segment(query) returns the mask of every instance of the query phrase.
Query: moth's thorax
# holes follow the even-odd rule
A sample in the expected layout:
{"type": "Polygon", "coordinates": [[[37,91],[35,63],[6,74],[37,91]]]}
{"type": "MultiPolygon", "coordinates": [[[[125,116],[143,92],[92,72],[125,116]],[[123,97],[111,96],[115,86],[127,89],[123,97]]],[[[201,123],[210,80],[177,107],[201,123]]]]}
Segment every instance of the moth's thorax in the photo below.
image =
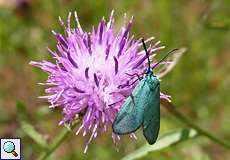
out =
{"type": "Polygon", "coordinates": [[[154,73],[152,71],[148,73],[147,74],[145,78],[145,79],[151,90],[152,88],[153,90],[158,86],[160,85],[160,82],[154,73]]]}

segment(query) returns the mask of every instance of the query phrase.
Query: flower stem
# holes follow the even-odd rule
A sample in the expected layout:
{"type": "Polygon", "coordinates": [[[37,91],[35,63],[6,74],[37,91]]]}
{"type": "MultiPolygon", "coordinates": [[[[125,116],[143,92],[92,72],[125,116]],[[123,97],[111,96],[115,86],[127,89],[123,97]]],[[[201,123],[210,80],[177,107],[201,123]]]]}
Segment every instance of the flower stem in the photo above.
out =
{"type": "MultiPolygon", "coordinates": [[[[62,130],[53,141],[48,148],[49,148],[48,150],[44,151],[38,159],[39,160],[44,160],[48,158],[54,151],[55,153],[55,151],[69,136],[71,132],[71,130],[66,128],[63,128],[62,130]]],[[[77,124],[76,124],[71,127],[74,128],[75,128],[77,124]]]]}
{"type": "Polygon", "coordinates": [[[208,132],[204,130],[188,119],[182,114],[178,111],[174,105],[169,102],[165,100],[163,100],[162,102],[161,100],[161,105],[162,103],[164,107],[172,114],[178,119],[182,122],[189,126],[190,127],[194,129],[198,132],[198,134],[202,135],[208,138],[214,142],[228,149],[230,148],[230,144],[229,143],[218,138],[208,132]]]}

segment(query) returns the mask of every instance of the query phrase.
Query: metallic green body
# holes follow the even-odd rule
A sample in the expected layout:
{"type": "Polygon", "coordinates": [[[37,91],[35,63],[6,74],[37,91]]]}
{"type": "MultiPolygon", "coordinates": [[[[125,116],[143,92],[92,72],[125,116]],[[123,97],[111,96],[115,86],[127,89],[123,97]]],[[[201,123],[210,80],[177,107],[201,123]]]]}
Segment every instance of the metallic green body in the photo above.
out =
{"type": "Polygon", "coordinates": [[[145,137],[149,144],[154,144],[158,136],[160,125],[160,83],[156,76],[154,75],[152,71],[148,70],[144,79],[142,79],[138,85],[137,85],[132,93],[132,95],[128,97],[122,106],[115,119],[112,126],[113,130],[113,132],[120,135],[124,134],[128,134],[133,132],[136,131],[141,125],[143,128],[143,133],[145,137]]]}

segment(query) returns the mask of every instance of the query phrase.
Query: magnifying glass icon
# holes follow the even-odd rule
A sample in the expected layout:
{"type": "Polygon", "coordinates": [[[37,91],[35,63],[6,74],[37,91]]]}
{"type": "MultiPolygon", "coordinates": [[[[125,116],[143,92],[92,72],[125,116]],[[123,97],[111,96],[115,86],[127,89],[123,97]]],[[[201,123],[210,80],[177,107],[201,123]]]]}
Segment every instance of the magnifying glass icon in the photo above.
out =
{"type": "Polygon", "coordinates": [[[15,150],[15,146],[13,142],[9,141],[5,142],[3,145],[3,149],[5,152],[13,154],[16,158],[18,155],[15,150]]]}

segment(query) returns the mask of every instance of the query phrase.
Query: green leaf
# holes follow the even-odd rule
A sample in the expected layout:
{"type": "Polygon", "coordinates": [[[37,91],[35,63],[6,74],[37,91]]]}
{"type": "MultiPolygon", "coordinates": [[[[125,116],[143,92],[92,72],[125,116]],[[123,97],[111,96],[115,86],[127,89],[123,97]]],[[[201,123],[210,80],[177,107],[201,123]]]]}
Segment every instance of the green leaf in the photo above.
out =
{"type": "Polygon", "coordinates": [[[122,160],[131,160],[135,159],[140,158],[147,155],[150,152],[157,151],[163,149],[172,145],[183,141],[194,137],[198,134],[197,133],[195,130],[191,129],[182,129],[182,130],[170,132],[171,133],[167,133],[161,136],[157,142],[153,145],[151,145],[147,144],[138,149],[122,158],[122,160]]]}
{"type": "Polygon", "coordinates": [[[36,131],[34,127],[32,125],[25,121],[22,121],[21,123],[21,127],[24,132],[39,145],[44,148],[48,148],[48,146],[47,142],[44,137],[43,135],[36,131]]]}
{"type": "Polygon", "coordinates": [[[18,118],[20,122],[21,126],[21,128],[25,134],[35,141],[37,144],[44,148],[47,148],[48,146],[47,142],[44,137],[43,135],[36,131],[34,127],[28,122],[29,120],[28,121],[28,116],[26,111],[26,107],[22,102],[18,101],[17,100],[16,106],[17,108],[18,118]]]}

